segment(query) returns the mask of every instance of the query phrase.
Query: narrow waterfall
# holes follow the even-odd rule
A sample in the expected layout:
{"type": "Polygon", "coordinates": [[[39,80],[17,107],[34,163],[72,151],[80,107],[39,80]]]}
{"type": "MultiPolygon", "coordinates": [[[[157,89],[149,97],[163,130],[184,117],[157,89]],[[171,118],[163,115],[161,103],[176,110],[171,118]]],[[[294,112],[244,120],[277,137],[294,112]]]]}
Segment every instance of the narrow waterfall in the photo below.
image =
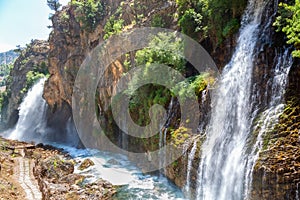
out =
{"type": "Polygon", "coordinates": [[[190,172],[191,172],[192,165],[195,155],[197,148],[197,144],[198,140],[195,140],[192,147],[190,154],[188,156],[187,174],[186,180],[186,184],[184,189],[184,193],[185,192],[187,197],[190,199],[191,197],[190,184],[191,186],[191,176],[190,172]]]}
{"type": "Polygon", "coordinates": [[[219,82],[219,86],[212,96],[212,117],[206,131],[207,138],[202,147],[202,154],[199,168],[197,192],[197,199],[216,200],[239,200],[244,198],[244,185],[245,179],[247,158],[246,151],[247,138],[250,132],[251,103],[250,101],[254,51],[257,41],[262,12],[267,2],[252,0],[249,3],[243,18],[237,46],[234,54],[229,64],[225,68],[219,82]]]}
{"type": "Polygon", "coordinates": [[[248,158],[247,168],[246,185],[245,195],[247,195],[251,188],[252,182],[252,173],[256,162],[259,156],[259,152],[263,147],[263,136],[270,131],[272,131],[276,124],[278,123],[279,117],[282,113],[284,108],[284,104],[283,99],[285,91],[287,84],[288,75],[291,67],[292,67],[293,60],[289,49],[286,49],[282,52],[277,52],[274,62],[276,65],[273,69],[273,78],[269,79],[268,83],[271,87],[270,91],[265,92],[270,96],[270,100],[267,109],[259,116],[259,120],[255,123],[253,128],[254,132],[258,132],[255,144],[253,145],[252,150],[248,158]]]}
{"type": "MultiPolygon", "coordinates": [[[[188,199],[191,199],[192,197],[191,184],[191,172],[193,165],[193,163],[197,149],[197,145],[199,141],[201,138],[197,137],[194,141],[191,150],[187,156],[188,157],[187,170],[186,182],[184,187],[184,191],[188,199]]],[[[204,112],[204,111],[207,106],[207,97],[208,93],[207,90],[203,90],[201,96],[201,100],[200,109],[204,112]]],[[[205,131],[206,121],[205,117],[201,118],[200,123],[198,127],[198,132],[202,135],[205,131]]],[[[204,115],[208,113],[202,113],[202,115],[204,115]]]]}
{"type": "MultiPolygon", "coordinates": [[[[165,125],[160,129],[159,134],[159,149],[163,148],[167,143],[167,136],[168,128],[170,124],[170,120],[172,119],[174,114],[173,111],[174,106],[176,106],[175,103],[175,99],[172,97],[170,101],[170,103],[167,110],[167,114],[166,118],[167,118],[165,125]]],[[[165,173],[165,166],[164,168],[166,161],[166,156],[165,152],[160,152],[159,157],[159,168],[162,173],[165,173]]]]}
{"type": "Polygon", "coordinates": [[[8,136],[9,139],[12,139],[26,141],[32,141],[32,140],[36,141],[42,138],[42,137],[45,132],[46,122],[45,118],[47,105],[45,101],[42,97],[45,79],[43,78],[38,81],[28,92],[20,106],[19,114],[19,118],[17,123],[15,127],[12,131],[8,136]]]}

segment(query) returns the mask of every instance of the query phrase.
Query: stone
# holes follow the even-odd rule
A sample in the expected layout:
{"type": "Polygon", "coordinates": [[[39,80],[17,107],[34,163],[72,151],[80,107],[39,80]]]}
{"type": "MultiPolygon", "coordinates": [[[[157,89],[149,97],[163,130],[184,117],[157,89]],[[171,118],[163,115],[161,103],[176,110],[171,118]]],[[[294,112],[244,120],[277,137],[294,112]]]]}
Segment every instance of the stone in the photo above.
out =
{"type": "Polygon", "coordinates": [[[90,159],[85,159],[80,165],[78,168],[80,170],[84,170],[90,167],[90,166],[94,166],[95,165],[93,161],[90,159]]]}
{"type": "Polygon", "coordinates": [[[107,161],[108,164],[113,165],[120,165],[120,162],[114,159],[111,159],[107,161]]]}

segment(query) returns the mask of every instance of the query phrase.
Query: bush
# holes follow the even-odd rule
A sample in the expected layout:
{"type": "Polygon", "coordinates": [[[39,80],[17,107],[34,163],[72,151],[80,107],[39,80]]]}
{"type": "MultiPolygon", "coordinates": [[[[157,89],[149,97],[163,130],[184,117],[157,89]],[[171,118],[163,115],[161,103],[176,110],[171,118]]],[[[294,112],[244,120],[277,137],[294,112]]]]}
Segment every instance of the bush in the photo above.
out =
{"type": "Polygon", "coordinates": [[[220,44],[224,39],[237,32],[239,27],[240,20],[246,6],[247,2],[246,0],[239,1],[237,0],[177,0],[176,2],[178,6],[179,20],[178,19],[179,25],[182,29],[183,32],[192,37],[202,40],[208,36],[215,41],[216,44],[220,44]]]}
{"type": "Polygon", "coordinates": [[[196,96],[200,96],[202,91],[207,88],[208,84],[212,83],[215,80],[210,80],[209,74],[202,74],[196,76],[190,77],[184,81],[179,83],[175,86],[172,91],[172,95],[179,97],[183,101],[188,98],[193,98],[196,94],[196,96]]]}
{"type": "Polygon", "coordinates": [[[240,27],[240,23],[238,19],[234,18],[230,20],[227,24],[223,30],[222,35],[222,36],[226,38],[231,35],[237,32],[238,32],[238,31],[240,27]]]}
{"type": "Polygon", "coordinates": [[[300,2],[299,0],[295,0],[295,2],[293,5],[289,5],[285,3],[281,3],[279,4],[280,8],[278,12],[279,12],[279,15],[273,25],[277,27],[277,31],[281,31],[285,33],[287,37],[287,44],[293,44],[295,48],[295,49],[292,53],[294,58],[295,57],[299,57],[300,59],[300,2]]]}
{"type": "Polygon", "coordinates": [[[109,37],[113,35],[121,32],[123,28],[123,26],[124,20],[122,19],[116,19],[114,15],[110,17],[107,21],[104,27],[104,30],[105,34],[103,38],[105,40],[109,38],[109,37]]]}
{"type": "Polygon", "coordinates": [[[28,93],[27,92],[38,80],[42,78],[50,76],[48,75],[50,74],[46,74],[35,71],[29,71],[28,73],[27,71],[26,78],[26,84],[25,86],[21,91],[22,94],[28,93]]]}
{"type": "Polygon", "coordinates": [[[203,38],[207,37],[207,25],[204,25],[203,20],[204,17],[200,14],[202,13],[197,13],[193,8],[186,10],[182,16],[179,20],[179,24],[182,30],[182,32],[194,38],[196,38],[197,37],[199,32],[201,32],[203,38]]]}
{"type": "Polygon", "coordinates": [[[77,21],[83,24],[83,28],[88,31],[92,32],[103,18],[104,18],[105,14],[105,4],[98,0],[74,0],[70,2],[72,2],[72,5],[76,7],[77,17],[77,21]]]}
{"type": "Polygon", "coordinates": [[[177,38],[175,34],[170,35],[165,33],[160,33],[152,39],[149,44],[149,47],[143,49],[136,52],[135,61],[136,65],[142,69],[139,74],[135,73],[130,84],[128,90],[124,91],[124,95],[130,97],[130,112],[133,119],[140,125],[145,125],[149,123],[150,119],[148,113],[150,107],[155,104],[159,104],[166,108],[171,99],[171,93],[168,89],[161,85],[155,84],[148,84],[136,89],[136,86],[139,80],[147,80],[151,83],[157,83],[156,79],[164,80],[166,76],[162,73],[158,73],[160,72],[160,65],[156,64],[162,64],[167,65],[178,71],[184,73],[186,61],[183,58],[183,42],[177,38]],[[155,76],[152,75],[155,73],[155,76]]]}
{"type": "Polygon", "coordinates": [[[165,27],[165,23],[163,18],[159,15],[155,15],[152,20],[151,22],[151,26],[154,27],[159,27],[164,28],[165,27]]]}

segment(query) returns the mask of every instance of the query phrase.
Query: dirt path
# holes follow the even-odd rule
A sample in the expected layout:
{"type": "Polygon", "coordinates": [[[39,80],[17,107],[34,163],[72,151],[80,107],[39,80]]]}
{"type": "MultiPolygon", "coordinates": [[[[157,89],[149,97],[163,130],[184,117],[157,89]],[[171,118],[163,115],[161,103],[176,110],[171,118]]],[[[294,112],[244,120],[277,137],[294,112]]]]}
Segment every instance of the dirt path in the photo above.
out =
{"type": "Polygon", "coordinates": [[[26,194],[26,198],[29,200],[40,200],[42,199],[42,195],[39,189],[38,185],[36,181],[33,177],[32,170],[33,166],[33,162],[29,159],[22,157],[24,158],[20,157],[22,158],[18,158],[19,167],[18,174],[18,180],[20,184],[24,190],[26,194]]]}

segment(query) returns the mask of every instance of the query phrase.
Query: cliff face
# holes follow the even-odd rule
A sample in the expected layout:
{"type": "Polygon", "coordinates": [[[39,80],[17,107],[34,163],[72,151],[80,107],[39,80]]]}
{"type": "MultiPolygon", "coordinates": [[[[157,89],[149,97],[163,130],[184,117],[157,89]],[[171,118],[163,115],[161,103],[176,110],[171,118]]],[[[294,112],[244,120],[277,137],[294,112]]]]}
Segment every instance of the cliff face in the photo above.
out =
{"type": "MultiPolygon", "coordinates": [[[[53,30],[50,35],[49,42],[50,46],[49,57],[49,66],[50,78],[46,81],[43,95],[49,106],[49,123],[53,126],[64,126],[71,115],[71,111],[73,86],[77,72],[80,66],[88,53],[103,40],[104,33],[103,28],[108,15],[99,23],[93,31],[87,30],[82,23],[78,20],[80,13],[79,14],[75,5],[62,8],[62,11],[57,12],[52,18],[53,30]]],[[[107,80],[107,85],[111,85],[112,80],[118,79],[122,73],[122,66],[116,64],[114,68],[114,73],[110,73],[106,74],[105,80],[107,80]]],[[[119,3],[119,1],[107,1],[105,5],[106,11],[104,12],[110,12],[110,10],[115,10],[119,3]]],[[[101,99],[104,101],[110,97],[106,94],[111,93],[110,88],[104,89],[107,93],[100,93],[101,99]]]]}
{"type": "Polygon", "coordinates": [[[27,79],[27,73],[31,71],[38,72],[43,71],[47,71],[47,65],[48,61],[47,60],[49,48],[48,43],[45,41],[37,40],[33,40],[27,47],[27,48],[22,51],[20,55],[16,60],[13,68],[10,73],[10,80],[8,80],[7,90],[7,94],[5,97],[3,105],[2,116],[6,121],[5,122],[8,127],[12,127],[16,123],[18,119],[18,108],[26,92],[30,86],[27,79]]]}
{"type": "MultiPolygon", "coordinates": [[[[167,2],[150,0],[139,1],[139,5],[135,0],[129,1],[105,1],[102,19],[97,22],[92,29],[87,27],[86,22],[81,21],[82,11],[77,5],[73,4],[63,8],[52,17],[53,30],[50,35],[49,42],[50,47],[49,56],[49,68],[50,78],[46,81],[43,95],[49,106],[48,119],[48,123],[52,127],[64,127],[71,115],[72,95],[73,87],[77,72],[80,66],[89,52],[100,43],[104,41],[104,35],[108,33],[104,29],[111,16],[123,20],[123,28],[129,28],[143,26],[150,26],[152,19],[155,15],[165,16],[165,22],[168,27],[172,26],[177,23],[171,20],[174,19],[168,14],[176,11],[173,3],[167,2]]],[[[114,129],[113,124],[108,122],[111,115],[109,109],[110,99],[114,92],[117,82],[125,70],[123,64],[125,57],[121,57],[110,65],[101,80],[98,86],[96,99],[98,107],[101,111],[99,118],[103,119],[103,123],[106,128],[112,130],[114,129]]]]}
{"type": "MultiPolygon", "coordinates": [[[[120,18],[124,20],[124,25],[130,25],[135,19],[136,15],[141,14],[142,10],[137,11],[129,5],[135,2],[133,1],[124,1],[121,5],[119,0],[117,1],[104,1],[104,16],[92,31],[85,28],[85,25],[79,21],[80,15],[78,8],[74,5],[69,6],[58,12],[52,17],[53,29],[50,35],[49,41],[50,45],[49,60],[49,65],[50,79],[45,83],[44,98],[53,110],[53,112],[63,104],[71,105],[71,98],[73,90],[73,86],[76,75],[79,68],[88,53],[102,41],[105,34],[104,27],[109,17],[116,14],[118,7],[121,11],[120,18]]],[[[104,78],[103,77],[104,82],[99,85],[100,92],[99,96],[105,108],[109,107],[107,103],[110,97],[113,92],[112,89],[122,73],[123,73],[123,67],[121,61],[115,61],[109,69],[104,78]],[[107,88],[107,86],[111,86],[111,88],[107,88]]],[[[152,14],[159,14],[164,11],[161,4],[165,4],[164,3],[153,1],[141,1],[147,8],[144,13],[152,11],[152,14]]],[[[150,12],[148,17],[140,22],[144,25],[150,25],[152,15],[150,12]]]]}
{"type": "Polygon", "coordinates": [[[251,198],[254,199],[277,199],[275,200],[284,199],[297,199],[297,195],[299,198],[300,164],[300,133],[299,129],[300,125],[300,98],[299,94],[300,90],[300,69],[299,60],[295,60],[289,75],[289,84],[287,88],[286,99],[286,104],[282,113],[279,118],[279,123],[268,133],[264,137],[264,142],[265,146],[259,157],[254,169],[253,180],[253,189],[251,198]]]}

